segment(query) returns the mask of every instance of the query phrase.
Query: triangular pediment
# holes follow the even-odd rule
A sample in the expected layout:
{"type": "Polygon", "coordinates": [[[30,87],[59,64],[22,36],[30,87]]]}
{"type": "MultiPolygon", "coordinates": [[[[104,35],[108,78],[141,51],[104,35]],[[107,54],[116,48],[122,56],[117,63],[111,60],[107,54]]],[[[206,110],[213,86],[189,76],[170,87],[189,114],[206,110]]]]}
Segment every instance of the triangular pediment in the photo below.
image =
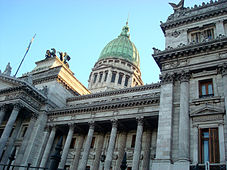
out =
{"type": "Polygon", "coordinates": [[[224,109],[225,108],[212,105],[206,104],[202,106],[192,111],[191,111],[190,115],[193,116],[207,115],[216,114],[224,114],[224,109]]]}
{"type": "Polygon", "coordinates": [[[13,77],[8,76],[1,74],[0,77],[0,90],[14,87],[19,86],[23,84],[22,82],[13,77]]]}

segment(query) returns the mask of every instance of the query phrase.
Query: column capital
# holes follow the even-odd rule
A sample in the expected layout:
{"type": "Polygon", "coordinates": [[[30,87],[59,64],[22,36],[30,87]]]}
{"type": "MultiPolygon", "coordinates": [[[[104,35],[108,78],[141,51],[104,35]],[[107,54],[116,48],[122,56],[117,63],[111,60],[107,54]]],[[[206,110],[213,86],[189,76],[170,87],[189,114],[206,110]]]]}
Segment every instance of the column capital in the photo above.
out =
{"type": "Polygon", "coordinates": [[[223,63],[223,64],[218,66],[218,72],[222,74],[222,76],[226,76],[227,74],[227,63],[223,63]]]}
{"type": "Polygon", "coordinates": [[[117,127],[118,123],[118,120],[116,119],[111,119],[112,125],[112,127],[117,127]]]}
{"type": "Polygon", "coordinates": [[[181,83],[184,82],[189,82],[189,81],[191,77],[191,75],[189,71],[185,71],[183,70],[182,72],[178,74],[178,77],[181,83]]]}
{"type": "Polygon", "coordinates": [[[161,79],[161,84],[169,84],[174,82],[175,77],[175,73],[163,73],[159,75],[160,81],[161,79]]]}
{"type": "Polygon", "coordinates": [[[143,126],[144,121],[144,117],[142,116],[138,117],[136,119],[139,126],[143,126]]]}
{"type": "Polygon", "coordinates": [[[69,128],[70,129],[74,129],[75,128],[75,124],[74,123],[70,123],[68,124],[69,128]]]}
{"type": "Polygon", "coordinates": [[[18,103],[15,103],[13,109],[14,110],[18,111],[23,107],[22,104],[18,103]]]}
{"type": "Polygon", "coordinates": [[[95,127],[95,123],[96,122],[92,121],[87,122],[89,123],[89,129],[94,129],[95,127]]]}

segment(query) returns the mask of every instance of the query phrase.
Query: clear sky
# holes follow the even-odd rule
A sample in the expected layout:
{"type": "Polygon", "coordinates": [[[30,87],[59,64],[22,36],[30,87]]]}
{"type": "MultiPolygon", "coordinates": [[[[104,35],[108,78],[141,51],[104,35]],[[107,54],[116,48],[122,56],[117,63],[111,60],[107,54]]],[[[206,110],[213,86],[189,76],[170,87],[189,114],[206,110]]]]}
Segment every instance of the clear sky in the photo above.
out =
{"type": "MultiPolygon", "coordinates": [[[[87,88],[87,81],[92,68],[97,60],[102,50],[108,42],[117,37],[120,33],[122,28],[125,24],[129,13],[129,23],[131,39],[137,47],[140,55],[142,78],[145,84],[159,81],[159,69],[156,64],[151,55],[153,52],[152,47],[164,50],[164,36],[160,27],[160,21],[166,21],[167,17],[174,11],[168,2],[178,3],[181,0],[0,0],[0,68],[3,72],[8,62],[10,62],[12,67],[12,74],[14,75],[19,64],[33,35],[37,34],[28,54],[18,74],[19,77],[24,73],[31,71],[35,66],[35,62],[44,59],[46,50],[54,48],[58,51],[67,52],[71,59],[69,62],[70,68],[75,74],[78,80],[82,82],[87,88]]],[[[191,7],[196,4],[199,5],[203,2],[209,2],[209,0],[185,0],[185,7],[191,7]]]]}

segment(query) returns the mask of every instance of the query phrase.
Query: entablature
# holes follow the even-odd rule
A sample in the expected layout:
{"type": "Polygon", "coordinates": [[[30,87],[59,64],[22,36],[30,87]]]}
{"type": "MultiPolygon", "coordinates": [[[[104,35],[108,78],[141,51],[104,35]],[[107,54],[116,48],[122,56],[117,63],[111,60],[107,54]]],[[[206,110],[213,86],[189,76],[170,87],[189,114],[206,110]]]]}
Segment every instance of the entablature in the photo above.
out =
{"type": "Polygon", "coordinates": [[[188,45],[181,44],[178,48],[172,48],[161,51],[157,49],[153,48],[154,50],[154,54],[152,55],[161,70],[164,69],[163,66],[164,63],[171,60],[173,61],[177,61],[177,62],[175,67],[182,66],[179,64],[183,64],[181,65],[184,66],[188,63],[187,58],[190,56],[206,52],[214,52],[218,50],[224,49],[227,45],[227,37],[223,35],[221,35],[216,38],[217,39],[206,41],[208,42],[196,43],[191,43],[188,45]],[[183,63],[178,62],[181,61],[181,59],[183,63]]]}

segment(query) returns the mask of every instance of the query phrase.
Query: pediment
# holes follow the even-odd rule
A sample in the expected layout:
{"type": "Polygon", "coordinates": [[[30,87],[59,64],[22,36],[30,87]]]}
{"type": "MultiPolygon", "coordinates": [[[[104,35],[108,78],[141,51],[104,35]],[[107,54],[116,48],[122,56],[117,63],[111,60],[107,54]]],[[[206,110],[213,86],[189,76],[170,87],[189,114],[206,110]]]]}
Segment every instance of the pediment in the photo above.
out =
{"type": "Polygon", "coordinates": [[[14,87],[21,85],[22,85],[22,81],[21,83],[19,80],[17,80],[13,77],[8,76],[4,75],[0,75],[0,90],[14,87]]]}
{"type": "Polygon", "coordinates": [[[225,111],[223,107],[213,106],[215,105],[204,104],[206,105],[203,105],[200,107],[192,111],[191,110],[190,116],[194,116],[209,115],[220,114],[224,114],[224,110],[225,111]]]}

